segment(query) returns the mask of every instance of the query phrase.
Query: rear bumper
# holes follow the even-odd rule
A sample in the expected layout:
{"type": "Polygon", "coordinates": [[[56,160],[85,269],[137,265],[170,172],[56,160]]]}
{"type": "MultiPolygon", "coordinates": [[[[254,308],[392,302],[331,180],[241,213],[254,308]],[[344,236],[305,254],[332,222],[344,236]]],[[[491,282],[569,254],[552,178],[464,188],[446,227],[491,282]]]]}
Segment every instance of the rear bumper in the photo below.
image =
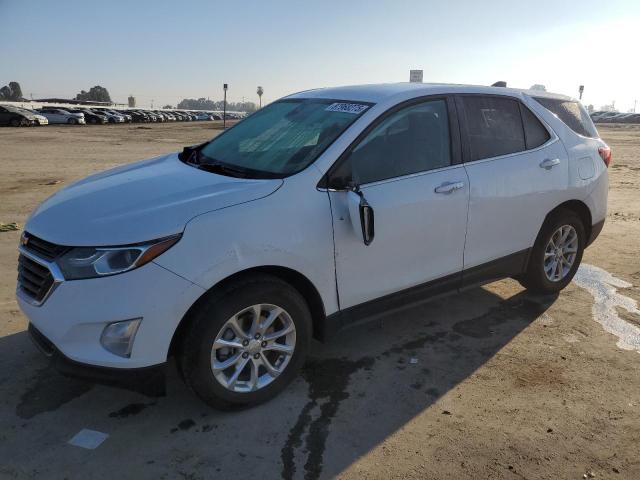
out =
{"type": "Polygon", "coordinates": [[[105,385],[127,389],[151,396],[160,396],[165,394],[166,363],[140,368],[116,368],[102,367],[81,363],[70,359],[57,349],[53,343],[30,322],[28,329],[32,341],[43,354],[48,357],[56,369],[63,375],[105,385]]]}

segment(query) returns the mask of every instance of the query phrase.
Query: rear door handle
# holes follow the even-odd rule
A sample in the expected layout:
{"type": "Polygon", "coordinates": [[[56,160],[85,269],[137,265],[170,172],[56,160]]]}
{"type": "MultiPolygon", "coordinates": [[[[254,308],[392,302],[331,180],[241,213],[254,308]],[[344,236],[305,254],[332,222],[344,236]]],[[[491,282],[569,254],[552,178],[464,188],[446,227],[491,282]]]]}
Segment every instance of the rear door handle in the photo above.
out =
{"type": "Polygon", "coordinates": [[[435,188],[435,193],[444,194],[449,194],[464,187],[464,182],[447,182],[442,184],[435,188]]]}
{"type": "Polygon", "coordinates": [[[560,164],[560,159],[556,158],[554,159],[546,159],[542,161],[539,165],[541,168],[544,168],[548,170],[557,165],[560,164]]]}

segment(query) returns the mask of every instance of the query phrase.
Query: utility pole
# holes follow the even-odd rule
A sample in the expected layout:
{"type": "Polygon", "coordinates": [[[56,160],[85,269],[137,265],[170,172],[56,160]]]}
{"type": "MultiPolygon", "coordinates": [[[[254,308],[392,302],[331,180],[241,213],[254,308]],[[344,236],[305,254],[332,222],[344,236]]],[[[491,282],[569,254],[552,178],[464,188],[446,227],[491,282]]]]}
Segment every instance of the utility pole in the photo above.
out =
{"type": "Polygon", "coordinates": [[[259,108],[261,108],[261,98],[263,94],[263,88],[262,86],[258,86],[257,89],[257,93],[259,97],[259,108]]]}
{"type": "Polygon", "coordinates": [[[223,86],[224,93],[223,108],[223,129],[226,129],[226,98],[228,86],[228,84],[224,83],[223,86]]]}
{"type": "Polygon", "coordinates": [[[582,100],[582,96],[584,91],[584,85],[580,85],[579,88],[579,99],[582,100]]]}

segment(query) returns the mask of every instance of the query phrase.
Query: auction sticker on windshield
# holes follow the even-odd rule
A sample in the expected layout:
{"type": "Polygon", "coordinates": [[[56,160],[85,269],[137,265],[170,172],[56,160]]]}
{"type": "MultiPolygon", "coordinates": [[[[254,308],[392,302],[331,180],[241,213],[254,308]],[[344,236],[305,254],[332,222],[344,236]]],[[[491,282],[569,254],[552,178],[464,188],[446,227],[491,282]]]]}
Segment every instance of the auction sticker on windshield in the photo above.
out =
{"type": "Polygon", "coordinates": [[[368,105],[359,104],[355,103],[333,103],[326,108],[325,111],[330,111],[355,114],[360,114],[368,108],[368,105]]]}

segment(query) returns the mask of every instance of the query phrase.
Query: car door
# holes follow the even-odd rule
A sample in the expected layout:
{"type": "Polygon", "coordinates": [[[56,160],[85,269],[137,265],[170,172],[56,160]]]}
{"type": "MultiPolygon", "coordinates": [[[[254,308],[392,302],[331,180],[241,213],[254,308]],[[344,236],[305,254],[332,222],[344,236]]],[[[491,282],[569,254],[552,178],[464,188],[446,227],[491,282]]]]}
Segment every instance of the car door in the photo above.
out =
{"type": "Polygon", "coordinates": [[[343,155],[329,172],[329,193],[334,225],[335,260],[337,283],[341,310],[405,290],[424,296],[427,290],[435,291],[439,288],[454,288],[458,286],[463,265],[463,254],[468,202],[468,184],[465,171],[460,162],[459,135],[453,102],[446,98],[427,98],[394,108],[373,123],[343,155]],[[351,206],[355,193],[343,187],[347,184],[357,186],[359,192],[374,212],[374,238],[368,246],[364,243],[359,219],[351,206]]]}
{"type": "Polygon", "coordinates": [[[58,116],[55,110],[51,109],[44,109],[40,112],[46,116],[50,123],[60,123],[58,116]]]}
{"type": "Polygon", "coordinates": [[[4,125],[5,124],[9,124],[10,118],[9,112],[4,108],[5,107],[0,106],[0,124],[4,125]]]}
{"type": "Polygon", "coordinates": [[[568,182],[568,160],[566,151],[554,132],[517,98],[502,96],[464,95],[456,98],[462,129],[463,154],[470,187],[469,218],[464,258],[464,285],[520,273],[528,256],[528,249],[532,247],[546,214],[558,204],[558,193],[566,190],[568,182]]]}

